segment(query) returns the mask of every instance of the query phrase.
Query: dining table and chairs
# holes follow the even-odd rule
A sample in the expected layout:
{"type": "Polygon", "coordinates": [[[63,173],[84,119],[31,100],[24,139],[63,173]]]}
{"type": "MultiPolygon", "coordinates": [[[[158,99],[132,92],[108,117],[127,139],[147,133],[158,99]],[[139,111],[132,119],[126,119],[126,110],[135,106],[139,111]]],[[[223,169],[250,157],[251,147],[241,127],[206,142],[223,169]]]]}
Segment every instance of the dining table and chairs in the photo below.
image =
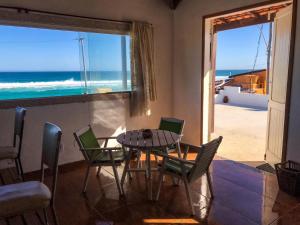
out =
{"type": "Polygon", "coordinates": [[[83,192],[86,192],[89,175],[91,167],[98,167],[96,175],[99,176],[102,166],[108,166],[112,168],[116,183],[120,196],[126,195],[124,188],[126,177],[132,178],[132,173],[145,173],[147,194],[147,199],[151,201],[158,201],[164,176],[171,176],[174,184],[179,185],[181,180],[184,185],[189,205],[190,205],[192,214],[194,214],[190,189],[190,185],[196,180],[204,175],[206,176],[211,198],[214,198],[211,177],[209,170],[210,165],[222,140],[222,137],[217,138],[199,147],[193,146],[193,151],[196,156],[194,160],[188,160],[187,157],[189,149],[188,145],[183,145],[181,141],[183,135],[184,121],[176,118],[170,118],[162,117],[159,124],[158,129],[148,129],[130,130],[122,133],[115,137],[96,137],[91,126],[86,127],[74,132],[75,139],[87,163],[87,171],[84,179],[83,192]],[[158,189],[154,199],[152,188],[153,172],[159,174],[158,189]],[[125,163],[121,179],[119,179],[119,174],[117,168],[125,163]],[[119,144],[112,147],[108,147],[109,141],[115,141],[119,144]],[[144,167],[140,166],[141,158],[143,154],[145,157],[144,167]],[[132,163],[132,159],[137,159],[137,163],[132,163]],[[151,160],[152,155],[155,160],[151,160]],[[182,152],[182,145],[184,147],[182,152]]]}
{"type": "MultiPolygon", "coordinates": [[[[184,184],[189,205],[193,216],[194,212],[190,189],[190,185],[205,174],[211,198],[214,198],[210,172],[209,168],[212,161],[222,140],[222,136],[198,147],[193,146],[193,151],[197,157],[193,160],[188,160],[187,156],[189,148],[182,149],[183,144],[181,141],[183,134],[184,120],[162,117],[158,129],[146,129],[132,130],[124,132],[115,137],[97,137],[94,132],[91,125],[89,125],[73,133],[73,135],[86,162],[87,166],[83,184],[82,192],[86,193],[91,168],[97,168],[96,176],[100,175],[102,167],[111,167],[120,196],[125,196],[124,185],[127,175],[132,179],[132,173],[144,173],[146,179],[147,199],[151,201],[158,201],[163,181],[165,176],[170,176],[173,181],[173,185],[176,178],[177,185],[184,184]],[[158,173],[158,186],[155,197],[153,197],[152,183],[153,173],[158,173]],[[145,160],[144,167],[135,165],[140,165],[141,155],[145,156],[145,160]],[[120,180],[118,167],[124,166],[120,180]],[[131,161],[137,159],[138,164],[131,161]]],[[[58,164],[59,154],[61,147],[61,141],[62,131],[57,125],[50,123],[45,123],[43,133],[41,167],[41,177],[40,181],[24,181],[23,170],[20,157],[21,155],[24,121],[26,109],[17,107],[15,113],[14,136],[14,141],[12,147],[0,147],[0,160],[6,159],[10,159],[15,161],[18,174],[21,178],[21,182],[9,184],[3,183],[0,187],[0,219],[6,220],[7,225],[12,217],[20,216],[24,224],[26,224],[25,213],[32,212],[36,214],[42,224],[48,224],[48,216],[47,209],[50,209],[53,216],[53,222],[57,225],[58,221],[55,209],[55,197],[58,169],[58,164]],[[52,188],[48,188],[44,183],[45,166],[53,173],[52,188]],[[39,215],[38,210],[42,210],[43,216],[39,215]]]]}

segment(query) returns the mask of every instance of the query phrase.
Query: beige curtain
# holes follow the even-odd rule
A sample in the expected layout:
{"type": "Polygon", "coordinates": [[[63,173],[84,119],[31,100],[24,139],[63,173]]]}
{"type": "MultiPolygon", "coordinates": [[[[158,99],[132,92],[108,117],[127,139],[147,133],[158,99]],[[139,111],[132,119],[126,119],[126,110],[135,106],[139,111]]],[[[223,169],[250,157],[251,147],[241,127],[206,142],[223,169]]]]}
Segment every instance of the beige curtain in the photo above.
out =
{"type": "Polygon", "coordinates": [[[156,89],[156,85],[154,69],[154,48],[153,29],[152,25],[147,23],[141,22],[133,22],[132,26],[131,35],[131,63],[132,83],[131,106],[131,116],[143,115],[148,113],[150,109],[150,101],[155,101],[157,98],[156,89]]]}

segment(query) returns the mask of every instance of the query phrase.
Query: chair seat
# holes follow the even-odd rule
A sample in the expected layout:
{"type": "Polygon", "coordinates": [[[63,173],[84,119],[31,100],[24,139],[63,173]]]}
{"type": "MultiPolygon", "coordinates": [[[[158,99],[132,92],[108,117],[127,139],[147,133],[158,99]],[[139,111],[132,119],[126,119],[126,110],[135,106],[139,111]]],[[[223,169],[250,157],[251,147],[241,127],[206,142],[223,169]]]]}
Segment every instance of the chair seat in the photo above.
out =
{"type": "MultiPolygon", "coordinates": [[[[165,170],[169,172],[175,173],[179,175],[182,175],[183,173],[182,168],[180,162],[170,159],[165,162],[165,170]]],[[[192,164],[184,164],[185,170],[187,174],[190,172],[193,166],[192,164]]]]}
{"type": "Polygon", "coordinates": [[[16,147],[10,146],[0,146],[0,160],[9,159],[13,159],[17,158],[18,154],[15,148],[16,147]]]}
{"type": "MultiPolygon", "coordinates": [[[[104,152],[102,152],[94,156],[92,162],[95,163],[110,163],[111,161],[110,156],[108,151],[104,152]]],[[[125,156],[123,151],[112,151],[112,153],[115,163],[120,164],[118,163],[122,163],[125,159],[125,156]]]]}
{"type": "Polygon", "coordinates": [[[51,194],[47,186],[40,182],[36,181],[29,181],[31,182],[26,182],[0,186],[0,217],[7,217],[12,216],[19,215],[25,212],[43,208],[47,207],[50,204],[51,194]]]}
{"type": "Polygon", "coordinates": [[[173,145],[168,146],[167,150],[163,149],[155,149],[151,150],[151,153],[156,154],[154,155],[158,154],[158,155],[162,153],[166,153],[175,152],[177,148],[177,147],[175,144],[173,145]]]}

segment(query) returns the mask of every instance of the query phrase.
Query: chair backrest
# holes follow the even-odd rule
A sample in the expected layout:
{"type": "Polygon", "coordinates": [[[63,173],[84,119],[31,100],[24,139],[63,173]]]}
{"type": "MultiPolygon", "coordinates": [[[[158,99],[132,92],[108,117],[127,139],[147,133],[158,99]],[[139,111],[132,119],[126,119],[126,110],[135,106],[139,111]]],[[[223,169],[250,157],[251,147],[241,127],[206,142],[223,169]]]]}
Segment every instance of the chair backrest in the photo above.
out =
{"type": "Polygon", "coordinates": [[[216,153],[218,148],[222,141],[223,137],[221,136],[205,144],[201,145],[198,149],[198,151],[197,156],[195,160],[195,164],[191,170],[188,176],[189,183],[190,182],[192,182],[200,177],[205,173],[207,172],[212,161],[216,153]]]}
{"type": "Polygon", "coordinates": [[[24,120],[26,113],[26,109],[21,107],[17,107],[15,110],[15,116],[14,129],[13,146],[16,147],[17,139],[18,136],[18,155],[20,155],[22,144],[23,135],[24,125],[24,120]]]}
{"type": "Polygon", "coordinates": [[[176,119],[177,118],[172,118],[162,117],[160,122],[159,129],[161,130],[165,130],[173,132],[180,135],[182,134],[184,126],[184,120],[176,119]]]}
{"type": "Polygon", "coordinates": [[[86,127],[81,129],[80,130],[73,133],[76,141],[79,146],[80,150],[81,150],[83,155],[85,159],[89,161],[93,156],[93,152],[85,151],[85,149],[94,148],[100,148],[100,146],[94,133],[90,125],[86,127]]]}
{"type": "Polygon", "coordinates": [[[44,180],[44,174],[45,164],[52,173],[53,175],[52,190],[52,203],[54,198],[56,189],[56,185],[58,169],[58,161],[59,157],[60,145],[62,133],[61,129],[57,126],[51,123],[45,123],[44,128],[43,134],[42,153],[42,157],[41,168],[42,172],[41,179],[42,183],[44,180]]]}

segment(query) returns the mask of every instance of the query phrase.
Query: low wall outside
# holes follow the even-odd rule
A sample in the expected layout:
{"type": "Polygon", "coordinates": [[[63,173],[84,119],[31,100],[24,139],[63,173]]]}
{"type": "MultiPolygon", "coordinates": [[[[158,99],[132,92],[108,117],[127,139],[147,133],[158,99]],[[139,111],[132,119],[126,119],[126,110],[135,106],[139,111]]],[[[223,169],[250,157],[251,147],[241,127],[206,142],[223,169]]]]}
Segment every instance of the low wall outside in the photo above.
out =
{"type": "Polygon", "coordinates": [[[246,93],[241,92],[240,87],[235,87],[228,86],[224,87],[224,90],[221,90],[220,93],[215,95],[215,103],[218,104],[223,103],[223,99],[226,95],[229,99],[228,103],[232,105],[244,106],[249,107],[262,108],[267,109],[268,105],[268,100],[269,96],[267,95],[256,94],[246,93]]]}

